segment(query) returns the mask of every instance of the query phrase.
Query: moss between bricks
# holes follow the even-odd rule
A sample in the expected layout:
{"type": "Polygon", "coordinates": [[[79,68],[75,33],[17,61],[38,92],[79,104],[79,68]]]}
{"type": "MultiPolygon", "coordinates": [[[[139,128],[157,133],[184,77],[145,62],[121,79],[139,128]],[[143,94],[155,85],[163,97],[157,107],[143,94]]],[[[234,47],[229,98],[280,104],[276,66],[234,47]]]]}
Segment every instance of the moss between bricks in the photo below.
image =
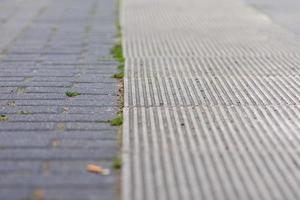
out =
{"type": "MultiPolygon", "coordinates": [[[[111,120],[108,120],[112,127],[113,126],[119,126],[118,142],[121,147],[122,141],[122,129],[123,119],[124,93],[124,81],[123,83],[125,64],[124,66],[125,60],[123,53],[122,40],[122,35],[120,21],[118,20],[116,21],[117,37],[117,41],[116,43],[111,50],[112,57],[119,62],[118,69],[118,73],[115,74],[111,77],[115,78],[120,79],[119,84],[120,82],[118,97],[119,95],[118,103],[119,101],[119,109],[117,117],[111,120]]],[[[114,169],[119,170],[122,166],[122,162],[120,154],[116,156],[116,157],[113,161],[112,166],[114,169]]],[[[120,18],[119,14],[119,10],[121,2],[121,0],[117,0],[118,6],[118,19],[120,18]]]]}
{"type": "MultiPolygon", "coordinates": [[[[118,116],[114,119],[110,120],[111,125],[114,126],[118,126],[122,125],[123,121],[122,111],[124,103],[123,102],[123,89],[124,85],[123,83],[125,64],[124,66],[125,59],[123,54],[122,39],[122,35],[120,21],[118,20],[116,21],[117,37],[117,41],[116,43],[111,50],[111,53],[114,59],[115,59],[119,62],[118,69],[119,72],[113,75],[112,77],[115,78],[120,79],[120,84],[119,95],[119,105],[120,109],[118,113],[118,116]]],[[[118,5],[118,10],[120,7],[121,1],[119,0],[117,1],[118,5]]],[[[119,15],[118,18],[119,20],[119,15]]]]}
{"type": "MultiPolygon", "coordinates": [[[[119,107],[118,116],[114,119],[110,121],[111,125],[119,125],[117,137],[118,136],[117,142],[121,151],[122,142],[122,130],[123,118],[124,96],[124,79],[124,68],[125,59],[123,54],[121,25],[119,20],[120,18],[119,13],[120,15],[121,0],[116,0],[117,4],[117,14],[116,27],[117,33],[116,37],[118,38],[117,42],[111,50],[112,55],[119,63],[118,69],[118,73],[114,74],[112,78],[118,78],[119,80],[119,86],[118,101],[119,107]]],[[[117,199],[121,199],[121,177],[120,170],[122,167],[122,162],[121,155],[122,155],[120,151],[112,162],[112,167],[116,170],[119,175],[119,179],[120,179],[117,185],[117,199]]]]}
{"type": "MultiPolygon", "coordinates": [[[[116,22],[117,36],[117,38],[118,40],[114,46],[111,50],[111,53],[114,59],[115,59],[120,63],[118,67],[118,70],[119,72],[113,75],[113,79],[114,78],[122,79],[124,76],[124,65],[125,59],[123,54],[122,39],[122,35],[120,22],[118,19],[116,22]]],[[[118,7],[120,7],[120,1],[117,3],[119,4],[118,7]]]]}
{"type": "Polygon", "coordinates": [[[114,78],[120,79],[124,78],[124,64],[120,64],[118,67],[119,73],[114,74],[113,77],[114,78]]]}
{"type": "Polygon", "coordinates": [[[121,63],[124,63],[125,59],[123,56],[122,44],[121,41],[118,41],[115,45],[111,50],[111,54],[113,55],[113,59],[114,58],[121,63]]]}
{"type": "Polygon", "coordinates": [[[114,58],[118,61],[119,61],[120,65],[119,63],[118,70],[119,72],[113,75],[113,79],[114,78],[122,79],[124,76],[124,66],[125,58],[123,56],[122,46],[121,42],[118,42],[111,51],[112,54],[114,58]]]}
{"type": "Polygon", "coordinates": [[[123,115],[121,114],[120,113],[117,117],[109,121],[112,126],[121,126],[123,123],[123,115]]]}
{"type": "Polygon", "coordinates": [[[66,96],[71,97],[75,97],[81,95],[81,94],[75,91],[68,91],[64,94],[66,94],[66,96]]]}
{"type": "Polygon", "coordinates": [[[0,121],[8,121],[9,117],[3,114],[1,114],[0,117],[0,121]]]}
{"type": "Polygon", "coordinates": [[[122,161],[120,157],[116,157],[113,161],[112,167],[117,170],[121,169],[122,165],[122,161]]]}
{"type": "Polygon", "coordinates": [[[33,114],[31,112],[27,111],[20,111],[16,113],[19,115],[28,115],[33,114]]]}

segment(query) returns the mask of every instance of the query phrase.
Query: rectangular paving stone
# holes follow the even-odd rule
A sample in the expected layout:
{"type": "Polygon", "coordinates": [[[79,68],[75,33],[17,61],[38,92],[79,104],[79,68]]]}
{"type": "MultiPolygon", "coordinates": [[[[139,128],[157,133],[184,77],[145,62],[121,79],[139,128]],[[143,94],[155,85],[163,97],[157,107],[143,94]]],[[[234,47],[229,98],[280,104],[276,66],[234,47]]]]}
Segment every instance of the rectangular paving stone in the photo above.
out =
{"type": "Polygon", "coordinates": [[[36,86],[38,87],[26,87],[26,92],[29,93],[63,93],[70,89],[72,87],[42,87],[36,86]]]}
{"type": "MultiPolygon", "coordinates": [[[[77,83],[107,83],[105,82],[112,83],[116,83],[117,81],[117,80],[112,78],[111,75],[87,75],[83,74],[78,77],[77,76],[73,77],[38,77],[36,76],[31,79],[33,81],[53,82],[63,82],[67,80],[67,81],[77,83]]],[[[18,77],[18,79],[24,80],[23,79],[18,77]]],[[[2,80],[0,77],[0,81],[2,80]]],[[[11,79],[14,80],[14,78],[11,79]]]]}
{"type": "Polygon", "coordinates": [[[49,164],[49,173],[55,175],[63,174],[70,175],[70,176],[73,174],[85,174],[87,173],[86,168],[87,165],[90,164],[98,165],[111,170],[111,173],[116,173],[112,168],[112,166],[113,160],[108,160],[104,161],[98,160],[87,160],[83,161],[71,160],[66,160],[64,161],[50,161],[49,164]]]}
{"type": "Polygon", "coordinates": [[[11,148],[27,148],[32,147],[30,148],[39,147],[49,147],[51,144],[51,140],[47,137],[37,136],[28,138],[20,137],[11,137],[7,136],[9,137],[1,138],[0,143],[0,148],[4,149],[11,148]]]}
{"type": "Polygon", "coordinates": [[[68,107],[68,113],[75,114],[90,114],[99,113],[101,115],[107,116],[107,118],[113,118],[116,114],[117,113],[119,108],[117,107],[90,107],[86,108],[82,107],[68,107]]]}
{"type": "Polygon", "coordinates": [[[0,77],[0,82],[11,81],[24,81],[24,77],[0,77]]]}
{"type": "Polygon", "coordinates": [[[104,188],[98,187],[100,188],[90,189],[85,189],[82,191],[74,189],[65,189],[67,190],[59,189],[46,189],[45,194],[45,198],[51,197],[52,198],[59,200],[80,200],[85,199],[88,195],[88,199],[91,200],[99,200],[99,196],[101,199],[102,200],[108,200],[115,199],[117,195],[113,195],[115,192],[115,188],[104,188]],[[70,195],[68,194],[72,194],[72,198],[70,195]]]}
{"type": "Polygon", "coordinates": [[[47,149],[43,148],[30,148],[8,149],[2,149],[0,152],[0,159],[4,161],[7,160],[20,160],[24,161],[33,160],[89,160],[93,159],[100,160],[110,160],[115,157],[117,151],[117,147],[116,146],[112,147],[106,147],[94,149],[77,149],[75,148],[67,150],[63,148],[51,149],[52,148],[47,149]]]}
{"type": "MultiPolygon", "coordinates": [[[[96,106],[103,107],[108,107],[115,106],[117,103],[116,97],[112,96],[102,96],[101,100],[78,100],[74,99],[58,100],[16,100],[15,102],[17,106],[88,106],[86,107],[91,106],[98,107],[96,106]]],[[[1,100],[0,101],[0,105],[3,104],[7,103],[7,101],[1,100]]]]}
{"type": "Polygon", "coordinates": [[[112,127],[109,123],[92,123],[76,122],[67,122],[66,124],[65,122],[66,128],[66,130],[98,130],[114,130],[118,129],[116,127],[112,127]]]}
{"type": "Polygon", "coordinates": [[[8,94],[13,92],[16,91],[17,87],[0,87],[0,93],[3,94],[8,94]]]}
{"type": "MultiPolygon", "coordinates": [[[[28,94],[24,93],[21,93],[17,94],[4,94],[0,96],[0,100],[24,100],[28,99],[33,100],[59,100],[64,99],[66,98],[65,94],[55,94],[51,93],[41,94],[34,94],[32,93],[28,94]]],[[[23,92],[26,92],[26,88],[21,88],[25,91],[23,92]]],[[[16,93],[18,92],[17,90],[16,93]]]]}
{"type": "Polygon", "coordinates": [[[96,130],[95,131],[87,130],[88,131],[80,130],[66,131],[62,132],[58,130],[50,130],[34,131],[18,130],[13,132],[8,130],[9,131],[0,131],[0,137],[14,139],[14,138],[18,139],[23,138],[44,138],[45,140],[66,139],[83,139],[91,140],[89,139],[109,140],[116,140],[117,138],[117,133],[116,131],[112,129],[113,130],[100,130],[102,131],[96,130]]]}
{"type": "Polygon", "coordinates": [[[20,114],[9,115],[9,121],[12,122],[89,122],[93,123],[94,122],[107,122],[110,118],[107,116],[100,113],[90,114],[71,114],[67,113],[55,114],[28,114],[24,114],[20,113],[20,114]]]}
{"type": "Polygon", "coordinates": [[[15,188],[11,187],[9,188],[0,188],[0,198],[3,199],[25,199],[31,196],[31,192],[32,193],[30,188],[18,188],[18,192],[15,191],[15,188]]]}
{"type": "Polygon", "coordinates": [[[115,180],[112,176],[100,176],[96,174],[92,174],[88,172],[85,174],[80,174],[71,176],[63,175],[54,176],[56,175],[49,176],[33,175],[12,175],[14,174],[2,175],[0,174],[1,179],[0,182],[0,186],[5,187],[13,186],[24,187],[35,187],[62,188],[66,185],[66,188],[78,188],[82,187],[84,190],[84,187],[91,188],[105,188],[105,185],[110,184],[115,180]],[[20,179],[15,180],[18,176],[20,179]]]}
{"type": "Polygon", "coordinates": [[[0,82],[0,87],[32,87],[36,86],[37,87],[69,87],[73,84],[69,82],[0,82]]]}
{"type": "Polygon", "coordinates": [[[54,106],[48,107],[50,106],[37,106],[39,107],[33,106],[23,106],[11,107],[7,105],[2,106],[4,107],[0,106],[0,113],[5,114],[16,114],[20,115],[25,114],[25,115],[30,114],[57,114],[62,112],[64,110],[60,107],[56,107],[54,106]]]}
{"type": "Polygon", "coordinates": [[[26,122],[28,123],[22,122],[23,123],[19,122],[16,123],[4,121],[2,122],[0,122],[0,131],[25,131],[23,130],[30,131],[28,130],[35,131],[52,130],[54,129],[55,125],[55,123],[36,122],[26,122]]]}
{"type": "Polygon", "coordinates": [[[42,172],[42,164],[44,164],[40,161],[0,161],[0,174],[36,174],[42,172]]]}
{"type": "MultiPolygon", "coordinates": [[[[104,148],[109,147],[107,148],[115,147],[116,145],[116,141],[103,140],[95,139],[91,140],[79,139],[61,139],[60,142],[59,147],[64,148],[80,148],[84,149],[95,148],[104,148]]],[[[1,142],[0,144],[1,146],[1,142]]]]}

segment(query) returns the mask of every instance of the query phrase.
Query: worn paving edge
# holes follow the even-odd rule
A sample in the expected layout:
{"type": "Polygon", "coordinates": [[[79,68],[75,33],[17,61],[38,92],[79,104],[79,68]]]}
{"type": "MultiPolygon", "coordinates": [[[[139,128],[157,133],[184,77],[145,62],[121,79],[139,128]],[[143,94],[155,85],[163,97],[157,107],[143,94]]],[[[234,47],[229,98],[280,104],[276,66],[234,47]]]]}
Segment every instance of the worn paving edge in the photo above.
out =
{"type": "Polygon", "coordinates": [[[300,51],[299,40],[291,33],[272,22],[268,17],[249,7],[239,0],[189,0],[185,1],[175,0],[125,0],[122,9],[123,41],[125,57],[125,97],[123,138],[122,200],[248,200],[252,199],[263,200],[296,200],[300,198],[299,186],[300,182],[299,155],[300,138],[298,133],[300,128],[300,84],[299,75],[300,51]]]}
{"type": "Polygon", "coordinates": [[[117,16],[116,23],[115,21],[116,31],[116,42],[114,46],[111,50],[113,57],[118,63],[118,72],[113,75],[112,77],[119,80],[118,101],[119,111],[118,109],[117,115],[115,118],[110,121],[111,126],[118,126],[117,142],[119,147],[119,151],[116,156],[114,160],[112,165],[113,167],[116,171],[118,175],[118,182],[116,191],[117,195],[116,194],[116,199],[121,199],[122,191],[122,184],[121,186],[122,180],[121,171],[123,162],[122,153],[123,126],[124,118],[123,114],[124,104],[124,72],[125,68],[124,65],[125,59],[123,53],[123,40],[122,33],[121,16],[121,12],[122,0],[116,0],[117,16]]]}

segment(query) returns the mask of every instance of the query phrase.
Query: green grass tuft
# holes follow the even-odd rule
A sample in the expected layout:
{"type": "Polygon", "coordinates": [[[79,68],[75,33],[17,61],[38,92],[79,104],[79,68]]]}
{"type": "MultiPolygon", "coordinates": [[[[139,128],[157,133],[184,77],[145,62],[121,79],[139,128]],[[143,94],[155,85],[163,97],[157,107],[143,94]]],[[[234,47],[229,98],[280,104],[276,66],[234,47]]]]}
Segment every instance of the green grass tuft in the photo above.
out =
{"type": "Polygon", "coordinates": [[[71,97],[75,97],[81,95],[81,94],[75,91],[68,91],[64,94],[66,94],[66,96],[71,97]]]}
{"type": "Polygon", "coordinates": [[[118,67],[118,69],[120,72],[124,72],[125,66],[124,68],[124,64],[120,64],[118,67]]]}
{"type": "Polygon", "coordinates": [[[122,161],[121,158],[117,157],[113,160],[112,168],[113,166],[113,168],[119,170],[117,169],[121,169],[122,165],[122,161]]]}
{"type": "Polygon", "coordinates": [[[113,78],[121,79],[124,78],[124,72],[120,72],[115,74],[114,73],[113,78]]]}
{"type": "Polygon", "coordinates": [[[8,121],[9,117],[3,114],[1,114],[0,117],[0,121],[8,121]]]}
{"type": "Polygon", "coordinates": [[[122,45],[121,42],[117,42],[119,43],[116,43],[114,47],[111,49],[111,53],[115,59],[121,63],[124,63],[125,59],[123,55],[122,45]]]}
{"type": "Polygon", "coordinates": [[[113,75],[112,77],[115,78],[120,79],[124,78],[124,67],[125,69],[124,64],[120,64],[118,67],[119,72],[113,75]]]}
{"type": "Polygon", "coordinates": [[[28,115],[33,114],[31,112],[27,111],[20,111],[16,114],[23,115],[28,115]]]}
{"type": "Polygon", "coordinates": [[[117,117],[111,120],[110,121],[111,126],[121,126],[123,123],[123,116],[122,115],[118,115],[117,117]]]}

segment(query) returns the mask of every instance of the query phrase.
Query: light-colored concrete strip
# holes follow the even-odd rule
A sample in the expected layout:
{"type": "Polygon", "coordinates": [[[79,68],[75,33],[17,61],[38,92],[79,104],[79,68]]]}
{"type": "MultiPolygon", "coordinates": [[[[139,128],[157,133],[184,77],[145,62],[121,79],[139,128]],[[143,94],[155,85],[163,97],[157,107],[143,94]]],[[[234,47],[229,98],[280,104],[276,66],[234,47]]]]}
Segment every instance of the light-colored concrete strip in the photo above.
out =
{"type": "Polygon", "coordinates": [[[273,200],[296,200],[300,198],[300,193],[297,187],[300,183],[299,154],[300,139],[299,135],[300,121],[300,81],[299,77],[300,51],[299,40],[294,34],[274,23],[267,17],[238,0],[124,0],[122,18],[126,63],[124,125],[124,167],[122,172],[123,200],[248,200],[252,199],[273,200]]]}

